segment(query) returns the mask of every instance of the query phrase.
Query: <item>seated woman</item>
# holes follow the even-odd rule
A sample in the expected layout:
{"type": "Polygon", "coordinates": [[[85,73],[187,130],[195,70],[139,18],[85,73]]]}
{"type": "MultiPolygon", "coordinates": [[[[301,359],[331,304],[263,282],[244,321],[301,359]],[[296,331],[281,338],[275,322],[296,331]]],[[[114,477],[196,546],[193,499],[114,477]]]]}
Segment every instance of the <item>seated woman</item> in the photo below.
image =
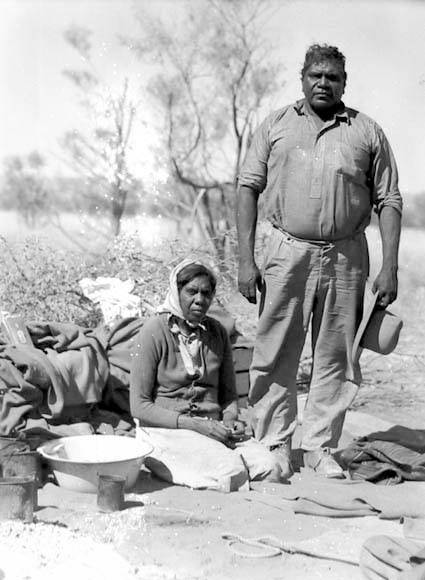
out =
{"type": "MultiPolygon", "coordinates": [[[[215,295],[216,279],[210,269],[198,262],[184,260],[171,271],[169,288],[165,301],[158,309],[158,314],[145,322],[138,335],[130,377],[130,405],[132,415],[142,427],[152,427],[170,430],[167,445],[172,451],[173,443],[179,456],[185,459],[171,430],[179,429],[189,430],[220,442],[227,454],[229,447],[241,456],[251,480],[281,481],[281,471],[275,455],[262,445],[245,434],[245,426],[238,418],[238,405],[231,345],[227,332],[221,323],[206,314],[215,295]]],[[[189,448],[187,454],[194,453],[189,448]]]]}

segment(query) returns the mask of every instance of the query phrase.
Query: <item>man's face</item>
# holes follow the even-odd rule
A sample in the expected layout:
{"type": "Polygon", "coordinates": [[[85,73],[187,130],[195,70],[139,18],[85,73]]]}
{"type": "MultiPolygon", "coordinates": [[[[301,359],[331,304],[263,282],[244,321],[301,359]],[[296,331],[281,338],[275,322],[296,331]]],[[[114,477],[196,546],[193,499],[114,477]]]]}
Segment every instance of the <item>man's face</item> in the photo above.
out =
{"type": "Polygon", "coordinates": [[[312,109],[319,113],[334,108],[341,100],[345,87],[345,79],[344,70],[341,64],[334,60],[325,60],[320,62],[312,63],[306,71],[302,80],[302,87],[305,96],[312,109]]]}

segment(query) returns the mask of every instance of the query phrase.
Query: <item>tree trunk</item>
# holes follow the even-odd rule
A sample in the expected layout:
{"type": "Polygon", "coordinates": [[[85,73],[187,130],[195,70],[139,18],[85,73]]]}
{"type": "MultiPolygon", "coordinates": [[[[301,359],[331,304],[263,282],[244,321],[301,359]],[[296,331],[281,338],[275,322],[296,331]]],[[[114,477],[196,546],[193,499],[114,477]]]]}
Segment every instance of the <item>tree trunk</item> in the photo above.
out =
{"type": "Polygon", "coordinates": [[[121,184],[119,184],[114,187],[114,192],[112,198],[112,226],[114,237],[116,237],[120,234],[121,230],[121,225],[122,217],[124,212],[128,190],[122,188],[121,184]]]}

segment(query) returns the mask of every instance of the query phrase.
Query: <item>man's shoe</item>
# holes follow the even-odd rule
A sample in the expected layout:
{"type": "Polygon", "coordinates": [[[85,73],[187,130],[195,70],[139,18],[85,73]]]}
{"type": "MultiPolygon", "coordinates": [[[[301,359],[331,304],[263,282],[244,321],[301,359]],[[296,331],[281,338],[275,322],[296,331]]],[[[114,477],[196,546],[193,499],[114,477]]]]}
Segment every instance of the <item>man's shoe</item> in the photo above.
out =
{"type": "Polygon", "coordinates": [[[294,472],[291,460],[291,442],[292,441],[288,440],[280,444],[276,445],[270,447],[270,450],[275,457],[277,462],[280,467],[281,472],[280,477],[283,480],[287,480],[292,476],[294,472]]]}
{"type": "Polygon", "coordinates": [[[306,451],[304,454],[304,465],[305,467],[314,471],[319,475],[329,478],[344,478],[344,471],[332,456],[329,448],[321,448],[313,451],[306,451]]]}

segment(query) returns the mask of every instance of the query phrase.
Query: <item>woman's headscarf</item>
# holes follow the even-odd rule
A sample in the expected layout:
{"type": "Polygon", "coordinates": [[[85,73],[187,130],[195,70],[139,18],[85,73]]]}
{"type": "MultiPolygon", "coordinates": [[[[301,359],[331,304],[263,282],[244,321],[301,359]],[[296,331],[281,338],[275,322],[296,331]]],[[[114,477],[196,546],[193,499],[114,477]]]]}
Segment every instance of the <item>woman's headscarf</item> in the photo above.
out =
{"type": "Polygon", "coordinates": [[[187,266],[193,264],[201,265],[205,267],[214,275],[210,268],[198,260],[186,258],[174,267],[170,274],[169,281],[169,288],[163,303],[155,309],[158,313],[167,312],[173,314],[179,318],[184,320],[184,315],[180,306],[179,291],[177,283],[177,275],[187,266]]]}
{"type": "Polygon", "coordinates": [[[167,312],[177,317],[180,322],[174,322],[171,326],[171,332],[176,335],[178,342],[180,351],[184,365],[189,375],[196,378],[203,377],[205,370],[205,364],[202,353],[202,345],[199,326],[195,326],[184,319],[184,315],[180,305],[179,292],[177,282],[177,277],[180,271],[187,266],[193,264],[198,264],[208,268],[214,276],[212,271],[200,261],[191,259],[184,259],[171,271],[169,281],[169,288],[164,301],[157,309],[158,313],[167,312]]]}

